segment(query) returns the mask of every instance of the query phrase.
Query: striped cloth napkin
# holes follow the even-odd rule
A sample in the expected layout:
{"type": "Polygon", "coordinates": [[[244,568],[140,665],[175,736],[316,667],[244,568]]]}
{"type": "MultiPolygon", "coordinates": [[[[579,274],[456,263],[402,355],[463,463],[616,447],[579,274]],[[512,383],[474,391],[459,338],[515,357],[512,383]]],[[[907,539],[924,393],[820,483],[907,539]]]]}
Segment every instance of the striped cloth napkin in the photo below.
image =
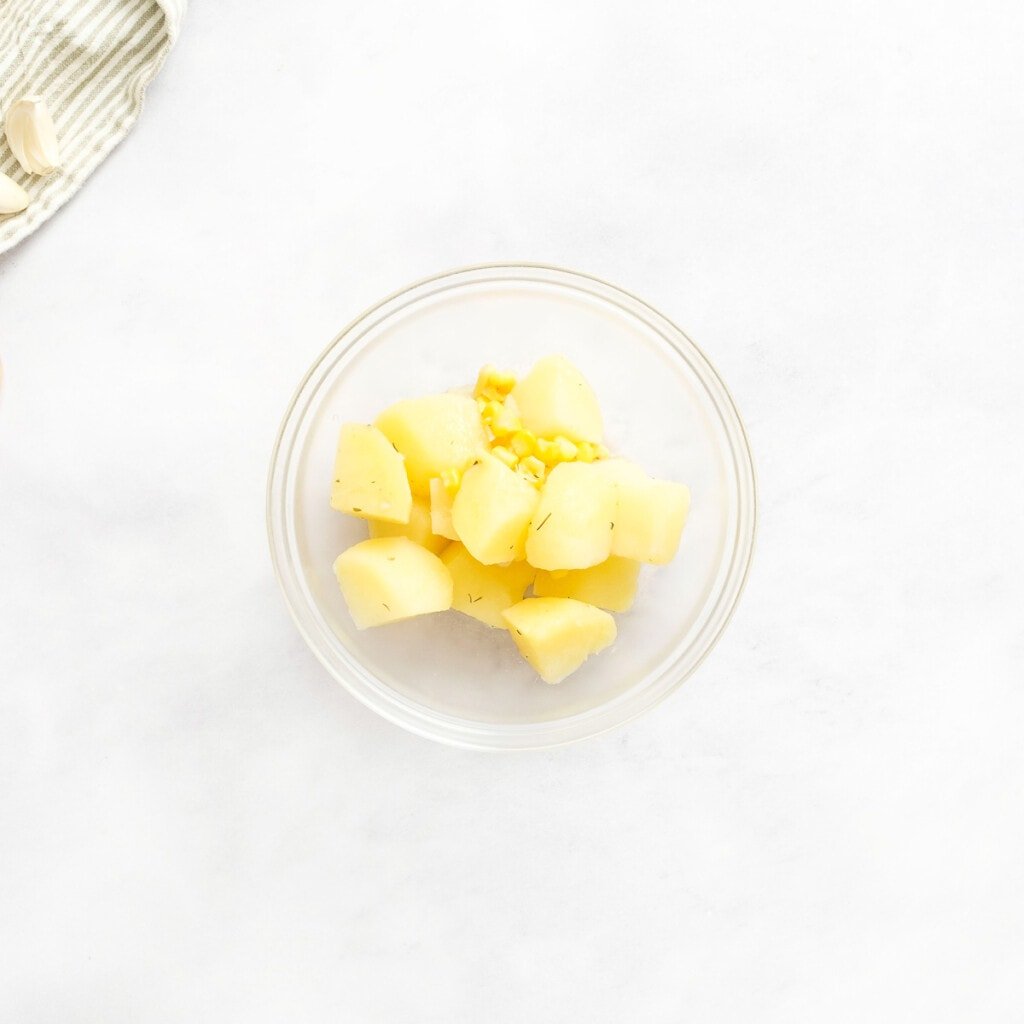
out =
{"type": "Polygon", "coordinates": [[[0,254],[13,247],[61,207],[134,125],[142,109],[145,88],[159,70],[177,35],[187,0],[0,0],[0,170],[14,179],[29,193],[32,202],[23,213],[0,217],[0,254]],[[38,95],[45,99],[54,118],[60,146],[61,167],[42,178],[22,171],[2,134],[2,121],[12,103],[26,95],[38,95]]]}

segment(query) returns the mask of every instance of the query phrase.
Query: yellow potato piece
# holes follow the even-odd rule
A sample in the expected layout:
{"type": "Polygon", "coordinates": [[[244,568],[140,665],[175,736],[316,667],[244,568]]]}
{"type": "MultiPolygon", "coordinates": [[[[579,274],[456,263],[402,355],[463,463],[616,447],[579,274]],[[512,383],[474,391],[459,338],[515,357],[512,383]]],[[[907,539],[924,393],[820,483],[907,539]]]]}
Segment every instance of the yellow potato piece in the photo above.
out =
{"type": "Polygon", "coordinates": [[[404,524],[409,522],[412,499],[403,458],[381,431],[370,425],[346,424],[341,428],[335,461],[330,503],[333,508],[363,518],[404,524]]]}
{"type": "Polygon", "coordinates": [[[441,557],[452,576],[454,588],[452,608],[495,628],[508,628],[501,613],[522,600],[526,589],[532,581],[536,571],[524,562],[514,562],[507,566],[481,564],[472,557],[461,543],[451,543],[441,557]]]}
{"type": "Polygon", "coordinates": [[[587,568],[604,562],[610,556],[615,510],[615,491],[611,476],[601,468],[601,463],[561,463],[551,470],[540,493],[540,499],[530,525],[526,543],[526,559],[537,568],[550,570],[587,568]]]}
{"type": "Polygon", "coordinates": [[[524,657],[547,684],[558,683],[581,666],[589,656],[602,650],[614,642],[616,635],[615,619],[607,612],[573,599],[556,597],[537,597],[524,600],[505,611],[503,615],[513,639],[524,657]]]}
{"type": "Polygon", "coordinates": [[[431,527],[433,533],[450,540],[459,540],[452,523],[452,517],[453,493],[446,487],[442,478],[435,477],[431,479],[429,486],[430,497],[431,527]]]}
{"type": "Polygon", "coordinates": [[[663,480],[647,479],[643,481],[618,483],[614,530],[612,534],[612,552],[616,555],[652,564],[667,564],[675,556],[687,518],[690,504],[690,491],[685,485],[663,480]]]}
{"type": "Polygon", "coordinates": [[[369,524],[369,533],[371,538],[398,536],[404,536],[435,554],[440,554],[448,545],[450,539],[433,533],[431,511],[429,503],[419,496],[413,498],[408,524],[397,524],[372,519],[369,524]]]}
{"type": "Polygon", "coordinates": [[[453,587],[451,574],[439,557],[405,537],[383,537],[363,541],[346,550],[334,562],[334,571],[357,629],[362,629],[448,609],[452,606],[453,587]]]}
{"type": "Polygon", "coordinates": [[[524,558],[527,529],[538,500],[537,490],[518,474],[493,456],[485,455],[465,472],[452,506],[452,524],[459,539],[476,560],[486,565],[506,563],[524,558]]]}
{"type": "Polygon", "coordinates": [[[596,396],[589,384],[577,368],[564,357],[556,355],[540,359],[512,391],[522,425],[538,437],[553,438],[560,435],[574,442],[584,441],[599,442],[603,434],[602,416],[596,396]]]}
{"type": "Polygon", "coordinates": [[[406,459],[406,468],[413,493],[426,497],[429,493],[429,480],[449,469],[463,469],[485,450],[487,443],[486,435],[475,400],[465,395],[451,393],[402,400],[389,407],[377,418],[376,425],[406,459]]]}
{"type": "Polygon", "coordinates": [[[534,594],[538,596],[563,597],[582,601],[610,611],[625,612],[632,606],[636,593],[640,569],[639,563],[629,559],[613,556],[602,563],[589,568],[554,574],[542,571],[538,573],[533,585],[534,594]]]}

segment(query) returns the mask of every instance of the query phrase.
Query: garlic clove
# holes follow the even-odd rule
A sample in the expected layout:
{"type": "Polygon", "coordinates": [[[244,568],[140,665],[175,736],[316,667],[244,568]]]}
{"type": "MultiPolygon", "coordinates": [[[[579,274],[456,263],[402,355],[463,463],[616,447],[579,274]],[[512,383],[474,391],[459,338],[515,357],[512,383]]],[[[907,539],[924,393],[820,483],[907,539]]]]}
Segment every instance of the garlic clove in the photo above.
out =
{"type": "Polygon", "coordinates": [[[0,171],[0,216],[22,212],[29,205],[29,197],[25,190],[12,179],[0,171]]]}
{"type": "Polygon", "coordinates": [[[6,120],[6,136],[11,149],[20,164],[27,172],[40,175],[48,174],[59,165],[60,159],[56,130],[45,100],[37,96],[28,96],[14,103],[8,112],[6,120]]]}

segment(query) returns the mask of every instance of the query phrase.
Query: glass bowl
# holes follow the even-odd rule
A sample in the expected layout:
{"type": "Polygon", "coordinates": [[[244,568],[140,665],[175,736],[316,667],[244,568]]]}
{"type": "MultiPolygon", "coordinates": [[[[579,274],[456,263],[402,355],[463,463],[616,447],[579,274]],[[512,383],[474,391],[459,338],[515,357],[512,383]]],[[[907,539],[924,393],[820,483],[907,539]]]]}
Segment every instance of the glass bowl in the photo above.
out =
{"type": "Polygon", "coordinates": [[[736,605],[751,562],[756,513],[754,472],[744,428],[728,390],[704,355],[675,325],[639,299],[594,277],[541,265],[484,265],[440,274],[388,297],[348,325],[307,372],[288,408],[272,453],[267,496],[268,532],[274,567],[297,628],[328,671],[358,699],[391,721],[423,736],[460,746],[489,749],[539,748],[597,735],[644,712],[672,692],[695,670],[721,635],[736,605]],[[582,370],[602,402],[608,448],[643,465],[650,474],[688,483],[693,503],[678,554],[668,567],[644,567],[636,603],[628,614],[617,615],[618,641],[559,685],[546,686],[522,660],[508,635],[453,611],[359,632],[354,628],[331,568],[338,553],[366,536],[366,524],[329,508],[328,495],[338,430],[344,421],[371,422],[382,408],[399,399],[472,384],[479,366],[488,362],[523,373],[540,356],[561,352],[582,370]]]}

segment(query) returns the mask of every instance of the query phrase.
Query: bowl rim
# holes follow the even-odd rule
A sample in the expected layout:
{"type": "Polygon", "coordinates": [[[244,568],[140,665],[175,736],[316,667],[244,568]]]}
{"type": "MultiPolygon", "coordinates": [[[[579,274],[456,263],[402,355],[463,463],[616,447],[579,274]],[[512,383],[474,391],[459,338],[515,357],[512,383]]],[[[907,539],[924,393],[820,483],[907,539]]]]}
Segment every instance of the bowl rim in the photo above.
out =
{"type": "MultiPolygon", "coordinates": [[[[330,675],[360,702],[389,721],[417,735],[458,747],[488,751],[549,749],[604,734],[654,708],[682,685],[700,666],[717,645],[734,614],[749,578],[758,530],[758,485],[749,437],[730,390],[702,349],[674,322],[639,296],[598,276],[543,262],[497,261],[465,265],[423,277],[385,296],[348,322],[320,352],[295,389],[285,411],[272,448],[266,488],[265,508],[267,535],[274,572],[291,617],[302,638],[330,675]],[[312,612],[296,581],[286,576],[287,532],[286,487],[295,437],[291,438],[288,460],[280,461],[291,428],[300,426],[294,417],[308,388],[331,354],[343,355],[362,335],[341,343],[362,325],[375,326],[387,317],[373,321],[382,310],[404,299],[402,310],[419,297],[413,294],[442,282],[453,288],[452,278],[466,277],[468,282],[482,274],[525,271],[564,279],[588,283],[611,293],[597,298],[625,299],[627,304],[616,303],[623,311],[637,315],[640,310],[654,319],[653,328],[660,324],[682,337],[701,362],[701,374],[709,377],[720,394],[710,395],[717,408],[721,402],[733,422],[723,424],[742,457],[736,465],[740,495],[733,560],[707,619],[688,650],[712,624],[698,655],[677,674],[673,673],[681,653],[653,671],[646,684],[578,715],[542,723],[494,724],[446,715],[387,689],[341,645],[350,675],[329,659],[306,616],[312,612]],[[749,509],[743,508],[744,488],[749,492],[749,509]]],[[[663,340],[685,359],[687,354],[659,330],[663,340]]]]}

